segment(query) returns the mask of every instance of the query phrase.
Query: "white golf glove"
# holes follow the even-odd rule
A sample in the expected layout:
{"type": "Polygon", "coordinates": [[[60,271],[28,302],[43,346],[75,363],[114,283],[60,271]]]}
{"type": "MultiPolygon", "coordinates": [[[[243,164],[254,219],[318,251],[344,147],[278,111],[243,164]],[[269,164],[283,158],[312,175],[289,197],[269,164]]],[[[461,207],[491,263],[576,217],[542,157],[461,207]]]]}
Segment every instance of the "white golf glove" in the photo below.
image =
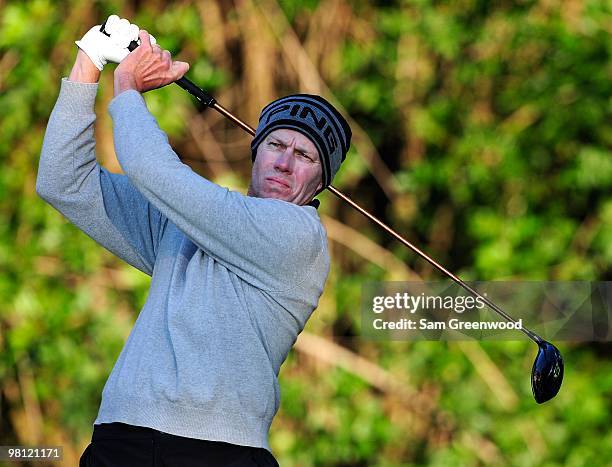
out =
{"type": "MultiPolygon", "coordinates": [[[[129,44],[133,41],[138,41],[139,28],[137,25],[129,23],[126,19],[122,19],[115,15],[111,15],[106,21],[104,29],[107,35],[100,31],[101,25],[97,25],[93,27],[85,34],[81,40],[75,42],[79,48],[85,52],[97,68],[101,71],[107,62],[120,63],[130,52],[128,48],[129,44]]],[[[155,38],[151,35],[151,43],[156,44],[155,38]]]]}

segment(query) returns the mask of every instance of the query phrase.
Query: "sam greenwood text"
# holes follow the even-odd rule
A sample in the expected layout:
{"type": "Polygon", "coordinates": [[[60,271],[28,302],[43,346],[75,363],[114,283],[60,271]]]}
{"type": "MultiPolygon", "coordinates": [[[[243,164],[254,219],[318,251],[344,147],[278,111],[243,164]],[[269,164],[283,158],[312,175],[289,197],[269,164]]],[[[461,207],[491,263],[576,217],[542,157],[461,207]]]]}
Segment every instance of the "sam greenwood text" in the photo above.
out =
{"type": "Polygon", "coordinates": [[[378,318],[373,321],[373,329],[382,330],[445,330],[449,329],[456,330],[489,330],[522,329],[522,318],[514,322],[505,322],[497,321],[493,322],[483,321],[479,322],[465,321],[460,321],[459,319],[453,318],[446,322],[442,321],[431,321],[423,318],[416,320],[405,318],[395,321],[388,321],[378,318]]]}

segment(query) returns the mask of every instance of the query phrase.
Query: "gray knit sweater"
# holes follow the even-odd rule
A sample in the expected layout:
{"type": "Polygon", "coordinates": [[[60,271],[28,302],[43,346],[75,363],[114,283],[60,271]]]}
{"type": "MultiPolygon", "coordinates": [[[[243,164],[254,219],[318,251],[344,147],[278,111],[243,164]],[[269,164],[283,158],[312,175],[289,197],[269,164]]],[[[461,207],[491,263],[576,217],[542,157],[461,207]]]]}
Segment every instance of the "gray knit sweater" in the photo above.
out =
{"type": "Polygon", "coordinates": [[[108,108],[113,120],[115,152],[126,175],[112,174],[96,163],[94,133],[96,84],[77,83],[63,79],[58,99],[50,118],[42,150],[36,187],[38,194],[98,243],[152,278],[148,297],[104,387],[100,409],[94,424],[116,422],[149,427],[176,435],[271,449],[268,443],[268,431],[279,406],[280,395],[277,377],[281,365],[318,302],[330,267],[326,235],[315,208],[276,200],[251,197],[223,188],[203,178],[180,161],[138,91],[125,91],[113,99],[108,108]]]}

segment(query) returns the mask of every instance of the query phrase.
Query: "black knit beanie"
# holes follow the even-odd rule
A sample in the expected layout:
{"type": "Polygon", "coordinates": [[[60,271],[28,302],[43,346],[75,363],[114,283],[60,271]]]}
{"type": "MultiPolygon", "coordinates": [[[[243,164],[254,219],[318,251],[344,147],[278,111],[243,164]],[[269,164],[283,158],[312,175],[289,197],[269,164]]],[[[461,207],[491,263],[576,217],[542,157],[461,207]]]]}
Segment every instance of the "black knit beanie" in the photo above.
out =
{"type": "Polygon", "coordinates": [[[255,137],[251,142],[252,160],[255,160],[257,148],[266,136],[276,129],[289,129],[297,131],[308,137],[313,143],[317,149],[322,162],[323,182],[321,191],[331,184],[333,178],[347,154],[350,144],[352,133],[348,124],[339,112],[326,100],[320,96],[307,94],[296,94],[283,97],[272,102],[262,109],[255,137]]]}

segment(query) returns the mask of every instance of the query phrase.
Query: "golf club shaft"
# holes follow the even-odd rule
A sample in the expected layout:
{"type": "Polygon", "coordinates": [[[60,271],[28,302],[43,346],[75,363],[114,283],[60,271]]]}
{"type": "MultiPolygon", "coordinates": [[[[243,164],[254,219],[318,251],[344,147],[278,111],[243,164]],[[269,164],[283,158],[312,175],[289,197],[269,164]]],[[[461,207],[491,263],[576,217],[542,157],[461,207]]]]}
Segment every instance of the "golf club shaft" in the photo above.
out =
{"type": "MultiPolygon", "coordinates": [[[[356,210],[376,224],[418,255],[454,281],[474,296],[479,298],[506,320],[510,322],[516,323],[516,320],[509,315],[494,303],[474,289],[453,273],[449,271],[436,261],[381,221],[353,201],[334,187],[330,185],[327,189],[347,203],[356,210]]],[[[521,327],[522,331],[535,342],[538,344],[544,340],[539,336],[525,327],[521,327]]]]}

